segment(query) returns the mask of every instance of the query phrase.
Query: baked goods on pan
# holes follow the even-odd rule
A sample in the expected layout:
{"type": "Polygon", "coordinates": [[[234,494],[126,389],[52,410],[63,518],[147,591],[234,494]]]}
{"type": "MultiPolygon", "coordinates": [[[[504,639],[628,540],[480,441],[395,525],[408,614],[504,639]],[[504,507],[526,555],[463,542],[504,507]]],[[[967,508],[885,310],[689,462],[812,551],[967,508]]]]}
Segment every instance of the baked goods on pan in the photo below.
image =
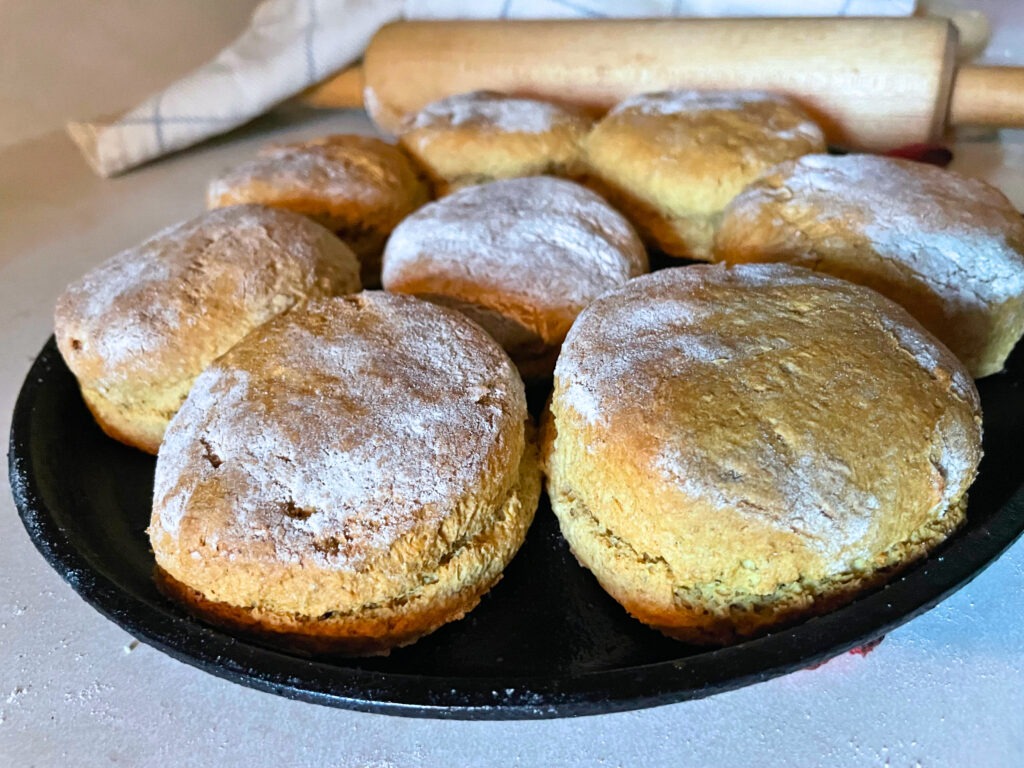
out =
{"type": "Polygon", "coordinates": [[[455,312],[409,297],[372,292],[310,303],[259,328],[208,368],[171,424],[157,460],[150,537],[163,589],[209,621],[297,648],[371,655],[411,642],[471,610],[497,580],[523,540],[539,499],[540,477],[535,448],[531,445],[523,384],[506,354],[476,325],[455,312]]]}
{"type": "Polygon", "coordinates": [[[959,525],[982,452],[979,401],[972,379],[959,361],[897,305],[869,289],[800,268],[776,264],[674,268],[639,278],[593,302],[576,320],[559,357],[543,450],[551,503],[574,554],[633,616],[673,637],[700,643],[724,643],[839,606],[932,549],[959,525]]]}
{"type": "Polygon", "coordinates": [[[97,266],[66,289],[56,304],[55,335],[61,354],[78,380],[85,402],[106,434],[149,453],[156,453],[168,422],[184,400],[196,375],[256,326],[310,298],[359,291],[358,263],[352,251],[326,229],[296,213],[253,205],[217,209],[167,229],[97,266]]]}
{"type": "Polygon", "coordinates": [[[411,294],[459,309],[484,327],[510,354],[525,378],[550,376],[561,342],[579,311],[600,294],[647,270],[647,254],[630,224],[595,193],[569,181],[547,177],[527,177],[468,187],[422,208],[397,226],[385,250],[382,278],[386,290],[411,294]]]}
{"type": "Polygon", "coordinates": [[[243,203],[257,203],[288,209],[308,216],[337,234],[358,256],[362,265],[361,280],[365,286],[379,286],[380,257],[387,237],[398,222],[429,199],[427,188],[407,156],[397,147],[375,138],[357,135],[332,135],[313,140],[266,147],[254,158],[228,170],[210,182],[207,193],[208,208],[243,203]]]}
{"type": "Polygon", "coordinates": [[[430,175],[436,194],[444,195],[466,186],[507,178],[541,175],[572,176],[577,170],[580,143],[593,121],[582,111],[548,102],[487,91],[477,91],[451,96],[432,103],[404,121],[399,133],[399,142],[430,175]]]}
{"type": "Polygon", "coordinates": [[[801,108],[782,96],[758,92],[669,91],[638,95],[621,103],[594,127],[584,143],[584,159],[590,183],[630,218],[646,242],[672,256],[709,261],[714,229],[724,206],[763,171],[781,161],[826,149],[822,131],[801,108]]]}
{"type": "Polygon", "coordinates": [[[1024,219],[1000,191],[981,181],[927,165],[903,160],[865,155],[812,155],[779,165],[741,193],[726,209],[715,243],[715,258],[727,262],[788,262],[822,271],[871,287],[902,305],[956,354],[976,378],[999,372],[1013,347],[1024,333],[1024,219]]]}

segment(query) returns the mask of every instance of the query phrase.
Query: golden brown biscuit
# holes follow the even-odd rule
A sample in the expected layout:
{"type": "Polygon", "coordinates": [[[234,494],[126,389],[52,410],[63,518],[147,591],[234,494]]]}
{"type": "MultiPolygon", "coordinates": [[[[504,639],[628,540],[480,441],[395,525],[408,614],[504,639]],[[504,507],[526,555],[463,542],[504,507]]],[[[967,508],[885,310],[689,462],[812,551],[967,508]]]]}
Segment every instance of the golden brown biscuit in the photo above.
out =
{"type": "Polygon", "coordinates": [[[925,164],[868,155],[813,155],[779,165],[745,190],[727,207],[715,243],[715,259],[727,262],[787,262],[825,272],[872,288],[899,303],[950,348],[976,378],[999,372],[1012,349],[1024,332],[1024,219],[1002,193],[983,182],[925,164]]]}
{"type": "Polygon", "coordinates": [[[638,95],[621,103],[596,125],[584,143],[584,155],[591,184],[629,217],[647,243],[673,256],[710,261],[713,233],[725,205],[761,172],[783,160],[826,149],[822,132],[803,110],[784,97],[760,92],[721,92],[673,91],[638,95]]]}
{"type": "Polygon", "coordinates": [[[550,376],[561,342],[578,313],[597,296],[648,270],[646,251],[629,223],[596,194],[572,182],[548,177],[527,177],[469,187],[420,209],[397,227],[387,245],[382,274],[383,286],[390,291],[411,294],[458,309],[479,323],[507,350],[526,379],[550,376]]]}
{"type": "Polygon", "coordinates": [[[981,458],[980,405],[973,382],[961,363],[901,308],[870,289],[787,265],[700,266],[664,270],[635,280],[595,301],[577,319],[560,355],[543,447],[549,495],[563,532],[577,558],[633,616],[671,636],[698,643],[724,643],[832,609],[880,582],[936,546],[963,521],[967,493],[981,458]]]}
{"type": "Polygon", "coordinates": [[[213,208],[240,203],[256,203],[283,208],[308,216],[334,232],[353,249],[362,264],[361,279],[364,286],[379,286],[380,259],[387,237],[398,222],[429,199],[427,188],[402,150],[379,139],[357,135],[332,135],[309,141],[266,147],[253,159],[232,168],[210,182],[207,194],[208,207],[213,208]]]}
{"type": "Polygon", "coordinates": [[[437,195],[445,195],[463,187],[501,179],[541,175],[572,176],[579,172],[578,166],[580,143],[591,127],[592,119],[581,111],[543,101],[486,91],[478,91],[448,97],[430,104],[404,122],[399,133],[399,142],[429,175],[437,195]]]}
{"type": "Polygon", "coordinates": [[[479,327],[457,313],[410,297],[373,292],[309,303],[257,329],[203,373],[168,430],[157,460],[150,537],[164,588],[209,621],[298,648],[372,655],[410,642],[473,609],[518,549],[534,514],[540,491],[539,468],[530,435],[523,384],[506,354],[479,327]]]}
{"type": "Polygon", "coordinates": [[[61,354],[78,380],[85,401],[101,427],[109,436],[155,455],[169,421],[184,400],[197,374],[255,327],[310,298],[359,291],[358,263],[352,251],[325,228],[295,213],[253,205],[218,209],[171,227],[99,265],[66,289],[56,305],[55,334],[61,354]]]}

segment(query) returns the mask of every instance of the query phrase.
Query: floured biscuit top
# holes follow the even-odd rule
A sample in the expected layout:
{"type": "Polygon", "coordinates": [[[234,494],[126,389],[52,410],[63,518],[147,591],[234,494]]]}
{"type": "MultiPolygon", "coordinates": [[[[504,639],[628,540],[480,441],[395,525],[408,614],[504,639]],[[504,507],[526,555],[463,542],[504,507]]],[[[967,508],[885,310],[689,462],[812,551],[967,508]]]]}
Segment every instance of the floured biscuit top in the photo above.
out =
{"type": "Polygon", "coordinates": [[[242,205],[215,210],[170,227],[106,261],[69,286],[58,302],[55,319],[58,342],[69,365],[83,383],[102,391],[142,385],[163,386],[191,379],[214,358],[228,349],[249,330],[310,296],[359,290],[358,263],[351,251],[328,231],[298,214],[256,205],[242,205]]]}
{"type": "Polygon", "coordinates": [[[485,132],[520,133],[542,133],[563,125],[588,125],[589,119],[567,107],[533,99],[515,97],[488,91],[476,91],[445,98],[432,103],[408,118],[402,125],[401,132],[405,133],[427,129],[441,130],[455,128],[479,130],[485,132]]]}
{"type": "Polygon", "coordinates": [[[502,314],[514,314],[546,343],[560,343],[576,315],[596,296],[647,270],[647,255],[630,224],[595,193],[573,183],[547,176],[499,181],[462,190],[415,212],[395,230],[385,252],[383,280],[387,288],[420,295],[450,296],[475,301],[502,314]]]}
{"type": "Polygon", "coordinates": [[[425,199],[418,179],[408,159],[399,148],[376,138],[345,134],[328,136],[310,141],[271,145],[262,149],[257,157],[238,165],[211,181],[207,191],[210,206],[223,204],[248,195],[261,195],[270,204],[275,197],[284,200],[305,195],[311,216],[316,205],[321,205],[324,213],[334,215],[347,208],[354,208],[353,218],[371,213],[375,219],[400,217],[425,199]]]}
{"type": "Polygon", "coordinates": [[[834,250],[865,240],[868,247],[861,257],[893,259],[911,274],[933,285],[959,303],[1000,302],[1024,294],[1024,219],[1000,191],[984,182],[929,165],[905,160],[864,155],[809,155],[778,166],[749,187],[729,207],[741,214],[771,202],[777,204],[779,239],[793,259],[806,259],[808,267],[834,250]],[[792,228],[807,229],[802,242],[793,242],[792,228]],[[831,236],[832,240],[814,240],[817,231],[831,236]]]}
{"type": "Polygon", "coordinates": [[[585,141],[590,165],[600,177],[657,207],[678,215],[694,211],[711,213],[720,210],[753,178],[775,163],[811,152],[824,151],[825,143],[822,131],[801,108],[783,96],[759,92],[709,92],[684,90],[640,94],[618,104],[595,128],[585,141]]]}
{"type": "Polygon", "coordinates": [[[526,407],[521,383],[506,355],[475,326],[454,312],[406,297],[377,293],[317,302],[261,327],[201,375],[169,430],[159,456],[155,482],[153,530],[173,537],[183,549],[220,537],[231,552],[246,560],[309,565],[328,570],[357,570],[415,528],[438,531],[454,509],[472,502],[500,504],[518,476],[526,407]]]}

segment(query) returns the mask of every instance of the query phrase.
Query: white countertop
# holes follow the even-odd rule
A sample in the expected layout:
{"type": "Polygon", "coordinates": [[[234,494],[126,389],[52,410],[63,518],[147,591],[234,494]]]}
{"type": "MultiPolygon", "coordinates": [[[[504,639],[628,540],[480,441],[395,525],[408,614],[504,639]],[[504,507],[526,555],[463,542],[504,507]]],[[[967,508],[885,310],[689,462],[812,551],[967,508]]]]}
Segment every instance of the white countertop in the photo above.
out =
{"type": "MultiPolygon", "coordinates": [[[[132,638],[80,600],[36,552],[17,517],[4,473],[0,490],[0,766],[359,766],[567,765],[832,766],[1024,766],[1024,542],[1020,542],[964,589],[926,614],[895,631],[869,656],[844,655],[820,667],[707,699],[627,713],[550,721],[478,722],[419,720],[351,712],[291,701],[229,683],[174,660],[132,638]]],[[[100,261],[166,225],[201,211],[206,178],[270,140],[338,131],[371,131],[361,113],[313,114],[287,111],[261,120],[240,132],[109,182],[94,178],[64,135],[53,131],[0,151],[0,431],[7,435],[14,401],[29,364],[51,332],[53,304],[66,283],[100,261]]],[[[992,180],[1024,208],[1024,132],[1005,133],[1001,139],[958,146],[956,168],[992,180]]]]}

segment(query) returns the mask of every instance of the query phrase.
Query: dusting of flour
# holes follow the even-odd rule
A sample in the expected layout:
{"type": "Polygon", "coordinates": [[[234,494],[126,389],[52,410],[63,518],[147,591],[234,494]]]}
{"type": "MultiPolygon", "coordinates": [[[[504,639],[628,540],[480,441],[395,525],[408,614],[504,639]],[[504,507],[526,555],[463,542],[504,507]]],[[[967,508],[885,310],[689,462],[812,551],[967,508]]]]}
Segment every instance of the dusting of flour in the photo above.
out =
{"type": "Polygon", "coordinates": [[[428,104],[407,122],[402,132],[431,128],[451,128],[472,127],[511,133],[542,133],[550,130],[560,123],[577,119],[574,114],[555,104],[533,99],[515,97],[487,91],[478,91],[451,96],[428,104]]]}
{"type": "Polygon", "coordinates": [[[822,228],[834,225],[837,232],[855,228],[848,241],[863,233],[876,256],[911,273],[916,280],[932,286],[955,308],[981,307],[1018,298],[1024,291],[1024,220],[999,191],[980,181],[934,167],[905,160],[864,155],[809,155],[792,162],[782,176],[768,176],[739,196],[732,206],[739,211],[752,210],[767,198],[784,199],[787,210],[814,210],[822,228]]]}
{"type": "Polygon", "coordinates": [[[598,195],[574,183],[550,177],[530,177],[502,181],[466,188],[424,207],[404,220],[391,235],[383,259],[382,282],[386,288],[402,290],[402,284],[416,284],[418,292],[446,294],[452,285],[473,285],[477,294],[501,297],[494,301],[528,307],[535,313],[551,313],[561,318],[557,327],[540,331],[547,341],[559,342],[580,310],[602,293],[647,270],[646,252],[630,224],[598,195]]]}
{"type": "MultiPolygon", "coordinates": [[[[638,94],[621,102],[609,112],[609,117],[633,114],[652,116],[679,116],[688,120],[701,119],[708,113],[718,113],[738,119],[747,112],[751,113],[749,122],[777,139],[786,141],[802,138],[824,147],[824,140],[820,127],[801,112],[791,100],[784,96],[762,91],[720,91],[674,90],[638,94]]],[[[731,130],[737,130],[733,124],[731,130]]]]}
{"type": "Polygon", "coordinates": [[[172,422],[159,455],[154,490],[156,524],[184,541],[215,539],[244,558],[264,556],[291,563],[309,561],[320,567],[350,570],[374,553],[383,551],[415,526],[440,524],[450,512],[478,489],[482,475],[513,477],[518,468],[500,460],[507,435],[516,433],[526,417],[525,396],[508,358],[478,328],[454,313],[411,298],[366,292],[358,296],[319,302],[266,325],[199,376],[185,404],[172,422]]]}

